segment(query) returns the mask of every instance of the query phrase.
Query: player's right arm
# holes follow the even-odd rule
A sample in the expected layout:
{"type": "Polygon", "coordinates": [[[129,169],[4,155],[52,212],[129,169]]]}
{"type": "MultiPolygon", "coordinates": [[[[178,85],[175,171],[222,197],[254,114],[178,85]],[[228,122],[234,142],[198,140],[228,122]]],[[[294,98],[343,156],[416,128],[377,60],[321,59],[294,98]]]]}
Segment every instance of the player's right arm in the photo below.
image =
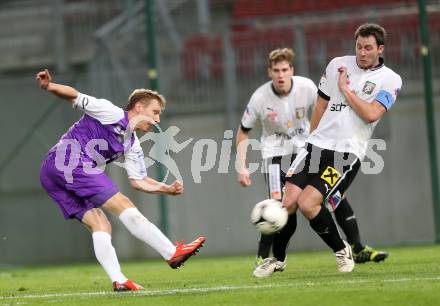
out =
{"type": "Polygon", "coordinates": [[[61,98],[74,103],[79,94],[77,90],[72,87],[65,85],[54,83],[51,82],[52,78],[47,68],[43,71],[41,71],[36,75],[36,79],[42,89],[52,93],[61,98]]]}
{"type": "Polygon", "coordinates": [[[247,147],[248,143],[249,135],[249,131],[245,131],[240,124],[238,129],[236,141],[237,151],[237,156],[238,168],[237,166],[238,174],[237,179],[240,184],[244,187],[250,186],[252,182],[250,176],[249,172],[246,166],[247,147]]]}
{"type": "Polygon", "coordinates": [[[252,182],[251,180],[249,171],[246,165],[247,154],[247,150],[249,137],[249,131],[254,127],[257,122],[259,118],[259,109],[257,101],[261,98],[259,98],[258,89],[252,96],[243,114],[240,125],[237,132],[236,142],[237,152],[237,166],[236,170],[238,171],[237,179],[240,184],[244,187],[250,186],[252,182]]]}
{"type": "Polygon", "coordinates": [[[312,113],[310,124],[310,134],[317,128],[322,117],[327,108],[330,97],[329,83],[328,76],[330,76],[335,60],[334,58],[327,66],[326,69],[321,77],[318,87],[317,100],[314,109],[312,113]]]}
{"type": "Polygon", "coordinates": [[[317,127],[328,105],[328,101],[319,95],[313,111],[310,122],[310,133],[312,133],[317,127]]]}
{"type": "Polygon", "coordinates": [[[104,99],[100,99],[78,92],[75,88],[65,85],[52,83],[52,78],[48,70],[46,69],[36,74],[36,79],[39,85],[42,89],[52,93],[59,97],[72,103],[73,108],[82,110],[88,115],[98,120],[103,124],[113,124],[124,118],[124,111],[109,101],[104,99]]]}

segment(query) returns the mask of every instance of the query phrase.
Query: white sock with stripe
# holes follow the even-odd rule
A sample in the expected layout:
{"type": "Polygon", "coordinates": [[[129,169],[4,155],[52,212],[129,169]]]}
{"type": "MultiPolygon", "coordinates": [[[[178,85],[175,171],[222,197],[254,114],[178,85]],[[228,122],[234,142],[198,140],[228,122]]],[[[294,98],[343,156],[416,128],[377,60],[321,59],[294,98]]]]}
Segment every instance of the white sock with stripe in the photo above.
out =
{"type": "Polygon", "coordinates": [[[176,250],[175,246],[155,225],[148,221],[146,217],[141,214],[137,208],[128,208],[123,211],[119,216],[119,218],[129,231],[133,235],[140,240],[144,242],[150,246],[158,252],[165,260],[169,260],[174,254],[176,250]]]}
{"type": "Polygon", "coordinates": [[[109,233],[101,231],[97,231],[92,233],[93,244],[96,258],[101,265],[104,269],[110,278],[112,282],[116,281],[120,283],[124,283],[127,279],[123,274],[120,267],[116,252],[111,242],[111,237],[109,233]]]}

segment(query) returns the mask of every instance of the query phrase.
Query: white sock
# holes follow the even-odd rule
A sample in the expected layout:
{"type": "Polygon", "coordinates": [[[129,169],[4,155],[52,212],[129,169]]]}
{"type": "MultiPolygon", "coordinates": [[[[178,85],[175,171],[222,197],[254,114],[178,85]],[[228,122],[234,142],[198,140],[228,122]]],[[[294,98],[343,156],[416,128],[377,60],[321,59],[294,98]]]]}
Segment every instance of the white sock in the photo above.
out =
{"type": "Polygon", "coordinates": [[[146,217],[141,214],[137,208],[128,208],[123,211],[119,216],[119,218],[129,231],[133,235],[137,238],[146,243],[158,252],[165,260],[169,260],[174,254],[176,250],[174,245],[155,225],[148,221],[146,217]]]}
{"type": "Polygon", "coordinates": [[[96,257],[98,261],[104,269],[110,278],[112,282],[116,281],[120,283],[124,283],[127,279],[122,273],[115,250],[111,242],[111,236],[106,232],[101,231],[97,231],[92,233],[93,244],[96,257]]]}

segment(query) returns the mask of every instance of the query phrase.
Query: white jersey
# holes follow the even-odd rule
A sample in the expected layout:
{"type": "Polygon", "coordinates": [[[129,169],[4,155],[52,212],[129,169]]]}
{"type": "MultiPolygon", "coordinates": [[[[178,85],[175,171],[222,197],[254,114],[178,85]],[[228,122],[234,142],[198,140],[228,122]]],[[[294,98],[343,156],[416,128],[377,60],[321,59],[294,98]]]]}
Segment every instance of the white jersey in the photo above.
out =
{"type": "Polygon", "coordinates": [[[241,119],[241,124],[244,129],[252,129],[259,121],[262,127],[261,146],[262,156],[264,159],[276,156],[286,155],[296,153],[298,149],[304,145],[308,135],[310,126],[308,115],[310,109],[315,103],[317,96],[317,88],[312,80],[299,76],[293,76],[292,79],[293,84],[290,93],[284,96],[280,96],[276,94],[273,88],[272,81],[267,82],[261,86],[253,93],[241,119]]]}
{"type": "Polygon", "coordinates": [[[374,129],[379,120],[372,123],[367,123],[350,107],[343,94],[339,89],[338,84],[339,75],[338,68],[344,65],[347,69],[347,74],[349,82],[348,86],[355,92],[358,97],[370,103],[376,100],[384,106],[388,111],[395,101],[401,88],[402,82],[401,77],[390,69],[385,66],[382,59],[379,66],[371,69],[362,69],[357,65],[355,56],[336,57],[329,63],[319,83],[319,95],[329,101],[328,105],[320,121],[318,126],[310,135],[307,141],[308,142],[321,148],[341,152],[347,152],[355,154],[361,161],[365,156],[368,143],[372,135],[374,129]]]}

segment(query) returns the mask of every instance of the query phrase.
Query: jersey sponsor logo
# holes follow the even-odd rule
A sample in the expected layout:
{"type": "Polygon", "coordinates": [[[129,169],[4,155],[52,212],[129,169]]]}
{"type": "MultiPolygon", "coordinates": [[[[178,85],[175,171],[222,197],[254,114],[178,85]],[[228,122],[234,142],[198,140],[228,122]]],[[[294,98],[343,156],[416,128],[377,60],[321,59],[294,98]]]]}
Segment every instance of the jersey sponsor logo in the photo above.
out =
{"type": "Polygon", "coordinates": [[[369,95],[373,92],[375,87],[376,87],[376,84],[370,81],[366,81],[363,87],[362,92],[369,95]]]}
{"type": "Polygon", "coordinates": [[[281,137],[289,140],[298,135],[300,135],[304,134],[305,130],[302,128],[297,128],[289,132],[289,134],[288,134],[281,132],[277,132],[274,134],[278,137],[281,137]]]}
{"type": "Polygon", "coordinates": [[[327,166],[327,167],[321,176],[321,180],[322,179],[326,182],[332,187],[338,182],[341,176],[339,172],[334,168],[330,166],[327,166]]]}
{"type": "Polygon", "coordinates": [[[346,108],[347,106],[347,104],[340,102],[342,103],[336,104],[332,104],[330,108],[330,111],[334,111],[339,112],[346,108]]]}
{"type": "Polygon", "coordinates": [[[305,117],[305,107],[301,107],[299,108],[295,108],[295,112],[296,116],[297,119],[301,119],[305,117]]]}

